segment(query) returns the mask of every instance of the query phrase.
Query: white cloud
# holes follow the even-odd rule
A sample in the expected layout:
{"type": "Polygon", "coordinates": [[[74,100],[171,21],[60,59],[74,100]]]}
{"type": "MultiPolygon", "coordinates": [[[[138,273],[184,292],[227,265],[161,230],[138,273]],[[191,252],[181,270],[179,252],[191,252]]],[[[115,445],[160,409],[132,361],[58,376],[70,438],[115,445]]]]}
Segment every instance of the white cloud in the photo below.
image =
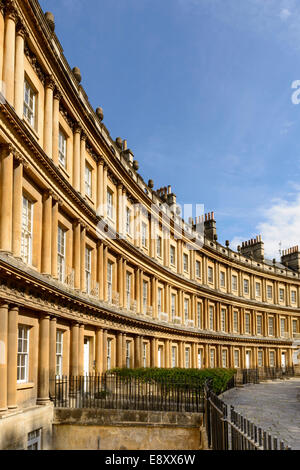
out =
{"type": "Polygon", "coordinates": [[[279,15],[282,20],[285,21],[291,16],[291,13],[289,9],[285,8],[284,8],[281,10],[279,15]]]}
{"type": "Polygon", "coordinates": [[[234,249],[244,241],[254,237],[258,234],[261,234],[265,245],[265,257],[269,259],[275,258],[279,259],[279,249],[286,249],[296,245],[300,245],[300,192],[294,195],[293,202],[285,199],[274,199],[268,208],[261,210],[263,220],[257,224],[257,233],[248,235],[244,237],[235,237],[231,242],[232,249],[234,249]]]}

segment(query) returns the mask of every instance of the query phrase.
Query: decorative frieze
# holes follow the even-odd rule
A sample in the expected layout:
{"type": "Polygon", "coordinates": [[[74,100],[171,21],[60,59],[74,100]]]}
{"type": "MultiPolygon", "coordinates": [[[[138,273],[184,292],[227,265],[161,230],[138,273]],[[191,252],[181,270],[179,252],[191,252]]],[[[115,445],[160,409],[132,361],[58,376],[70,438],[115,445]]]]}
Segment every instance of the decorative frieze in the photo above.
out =
{"type": "Polygon", "coordinates": [[[27,58],[43,85],[45,84],[45,81],[46,77],[44,72],[38,61],[36,56],[30,49],[27,42],[25,40],[24,51],[27,58]]]}

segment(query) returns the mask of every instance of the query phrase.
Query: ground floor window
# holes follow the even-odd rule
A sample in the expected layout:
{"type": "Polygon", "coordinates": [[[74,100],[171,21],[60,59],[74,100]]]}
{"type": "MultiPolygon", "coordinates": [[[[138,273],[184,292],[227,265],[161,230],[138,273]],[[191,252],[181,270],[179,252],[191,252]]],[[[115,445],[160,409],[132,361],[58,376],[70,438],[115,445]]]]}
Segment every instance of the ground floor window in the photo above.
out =
{"type": "Polygon", "coordinates": [[[27,450],[41,450],[41,437],[42,431],[43,430],[39,429],[28,433],[27,446],[27,450]]]}

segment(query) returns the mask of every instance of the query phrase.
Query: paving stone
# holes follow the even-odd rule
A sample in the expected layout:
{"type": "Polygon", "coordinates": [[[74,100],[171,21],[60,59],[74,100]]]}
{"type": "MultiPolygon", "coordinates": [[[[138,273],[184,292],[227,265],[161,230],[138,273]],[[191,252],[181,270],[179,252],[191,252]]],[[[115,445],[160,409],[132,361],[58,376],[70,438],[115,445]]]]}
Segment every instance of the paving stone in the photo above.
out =
{"type": "Polygon", "coordinates": [[[273,436],[278,438],[294,450],[300,450],[300,378],[290,378],[292,379],[281,381],[273,381],[263,382],[259,384],[248,384],[241,388],[232,389],[224,393],[221,397],[226,404],[234,406],[235,410],[240,413],[246,418],[262,428],[273,436]]]}

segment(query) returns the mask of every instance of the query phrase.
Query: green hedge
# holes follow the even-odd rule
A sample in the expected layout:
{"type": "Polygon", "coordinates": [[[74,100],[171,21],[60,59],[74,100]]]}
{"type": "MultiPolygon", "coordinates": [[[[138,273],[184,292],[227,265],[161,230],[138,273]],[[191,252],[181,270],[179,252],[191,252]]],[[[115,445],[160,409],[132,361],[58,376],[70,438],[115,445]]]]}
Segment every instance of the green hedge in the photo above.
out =
{"type": "Polygon", "coordinates": [[[237,371],[234,369],[223,369],[219,368],[209,369],[193,369],[173,368],[169,369],[161,368],[139,368],[135,369],[121,368],[123,369],[117,368],[110,371],[111,373],[115,373],[120,377],[125,379],[131,377],[147,381],[152,380],[156,382],[162,382],[166,383],[169,379],[173,383],[183,384],[183,383],[201,386],[209,379],[211,379],[211,385],[214,392],[218,394],[223,392],[226,388],[228,383],[237,371]]]}

